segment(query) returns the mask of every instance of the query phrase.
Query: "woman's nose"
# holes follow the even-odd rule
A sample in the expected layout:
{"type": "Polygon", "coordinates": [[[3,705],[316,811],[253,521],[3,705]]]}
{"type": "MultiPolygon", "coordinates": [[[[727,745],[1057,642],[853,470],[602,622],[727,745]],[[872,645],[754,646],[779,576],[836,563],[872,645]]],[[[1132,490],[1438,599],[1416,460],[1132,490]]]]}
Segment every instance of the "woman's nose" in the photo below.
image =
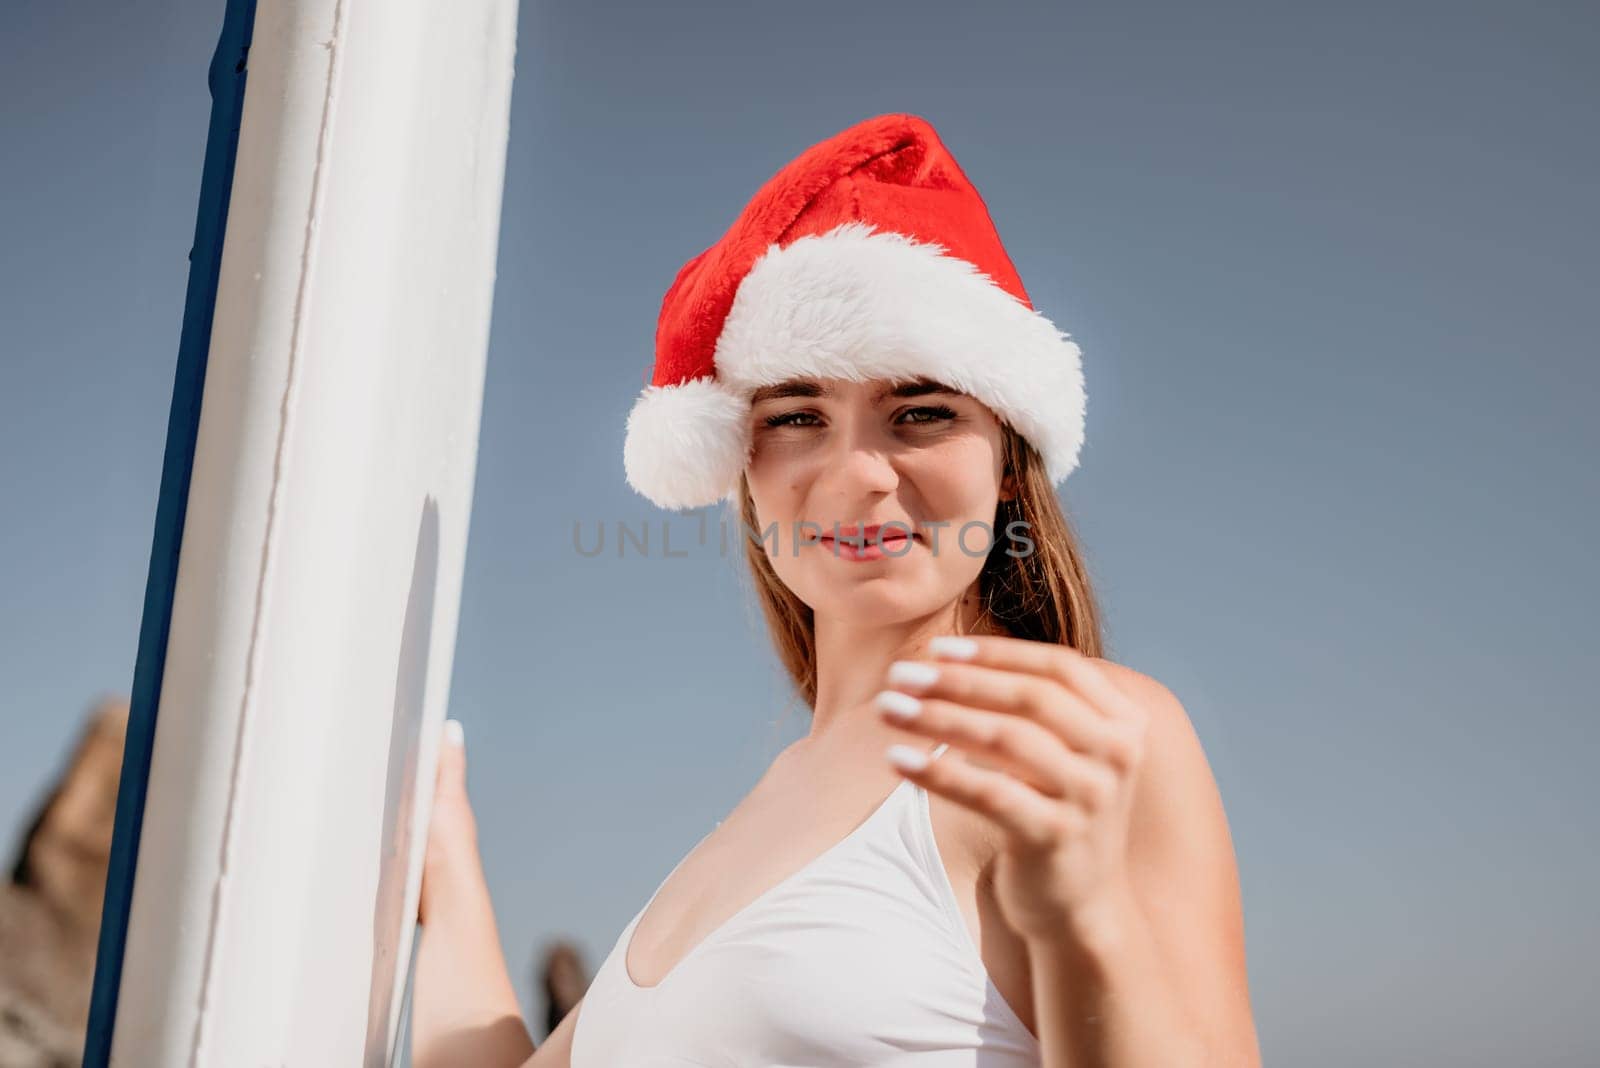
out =
{"type": "Polygon", "coordinates": [[[833,447],[826,459],[824,477],[846,499],[853,499],[863,493],[890,491],[897,486],[900,478],[893,443],[867,428],[843,428],[833,439],[833,447]]]}

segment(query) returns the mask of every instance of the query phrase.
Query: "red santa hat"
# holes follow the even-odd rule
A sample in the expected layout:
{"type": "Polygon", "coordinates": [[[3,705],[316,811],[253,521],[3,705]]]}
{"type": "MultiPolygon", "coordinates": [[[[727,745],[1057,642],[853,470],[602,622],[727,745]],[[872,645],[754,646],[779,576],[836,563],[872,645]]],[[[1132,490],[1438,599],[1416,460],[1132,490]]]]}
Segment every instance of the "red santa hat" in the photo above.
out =
{"type": "Polygon", "coordinates": [[[979,195],[928,122],[911,114],[889,114],[866,120],[806,150],[762,186],[721,239],[684,265],[664,297],[658,322],[653,378],[636,399],[627,422],[623,461],[630,486],[664,509],[692,509],[736,497],[751,445],[750,397],[756,389],[800,376],[857,380],[927,376],[980,400],[1036,447],[1057,485],[1076,467],[1083,436],[1085,398],[1079,347],[1033,307],[979,195]]]}

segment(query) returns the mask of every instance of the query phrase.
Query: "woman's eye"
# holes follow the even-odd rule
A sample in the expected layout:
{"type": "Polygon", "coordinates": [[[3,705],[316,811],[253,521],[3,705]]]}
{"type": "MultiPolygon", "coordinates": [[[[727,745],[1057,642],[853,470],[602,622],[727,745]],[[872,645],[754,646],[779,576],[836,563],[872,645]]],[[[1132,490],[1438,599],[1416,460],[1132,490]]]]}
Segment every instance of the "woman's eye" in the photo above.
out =
{"type": "Polygon", "coordinates": [[[815,418],[813,413],[802,411],[795,411],[767,416],[763,423],[768,427],[774,427],[786,425],[812,425],[797,422],[797,420],[815,418]]]}
{"type": "Polygon", "coordinates": [[[955,418],[955,411],[943,405],[912,408],[907,410],[901,415],[908,416],[926,416],[930,418],[920,418],[907,420],[914,424],[922,424],[955,418]]]}
{"type": "MultiPolygon", "coordinates": [[[[956,418],[957,414],[952,408],[942,405],[909,408],[900,413],[897,419],[904,424],[923,425],[956,418]]],[[[819,425],[819,420],[815,413],[804,411],[792,411],[767,416],[762,421],[765,427],[796,426],[812,426],[819,425]]]]}

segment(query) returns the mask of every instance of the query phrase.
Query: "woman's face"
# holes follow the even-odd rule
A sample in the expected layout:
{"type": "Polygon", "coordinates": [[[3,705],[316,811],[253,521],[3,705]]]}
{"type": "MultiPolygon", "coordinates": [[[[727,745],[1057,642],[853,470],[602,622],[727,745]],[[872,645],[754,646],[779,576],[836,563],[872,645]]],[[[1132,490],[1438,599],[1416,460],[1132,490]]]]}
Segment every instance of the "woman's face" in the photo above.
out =
{"type": "Polygon", "coordinates": [[[885,623],[924,617],[953,604],[975,581],[994,541],[1007,535],[993,526],[1003,486],[1003,428],[994,413],[978,400],[923,378],[910,383],[887,380],[798,379],[757,391],[752,401],[752,452],[745,474],[758,521],[756,532],[780,580],[818,615],[885,623]],[[866,543],[863,550],[842,539],[854,533],[866,543]]]}

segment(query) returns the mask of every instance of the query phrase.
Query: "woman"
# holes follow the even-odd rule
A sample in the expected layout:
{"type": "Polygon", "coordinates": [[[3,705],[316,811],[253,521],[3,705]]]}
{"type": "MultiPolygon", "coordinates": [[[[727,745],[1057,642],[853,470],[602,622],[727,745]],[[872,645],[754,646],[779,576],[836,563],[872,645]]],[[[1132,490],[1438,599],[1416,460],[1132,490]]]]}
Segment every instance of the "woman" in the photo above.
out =
{"type": "Polygon", "coordinates": [[[724,237],[680,270],[661,307],[654,378],[630,413],[623,456],[630,485],[665,509],[734,504],[776,652],[812,711],[811,731],[784,751],[730,815],[690,850],[627,924],[578,1005],[535,1051],[524,1027],[500,951],[476,850],[460,744],[445,747],[430,835],[414,1011],[414,1063],[591,1068],[678,1065],[1258,1066],[1248,993],[1238,883],[1225,816],[1203,753],[1181,705],[1162,684],[1103,658],[1094,597],[1054,489],[1078,463],[1085,399],[1077,346],[1032,307],[979,196],[928,123],[912,115],[884,115],[810,148],[759,190],[724,237]]]}

